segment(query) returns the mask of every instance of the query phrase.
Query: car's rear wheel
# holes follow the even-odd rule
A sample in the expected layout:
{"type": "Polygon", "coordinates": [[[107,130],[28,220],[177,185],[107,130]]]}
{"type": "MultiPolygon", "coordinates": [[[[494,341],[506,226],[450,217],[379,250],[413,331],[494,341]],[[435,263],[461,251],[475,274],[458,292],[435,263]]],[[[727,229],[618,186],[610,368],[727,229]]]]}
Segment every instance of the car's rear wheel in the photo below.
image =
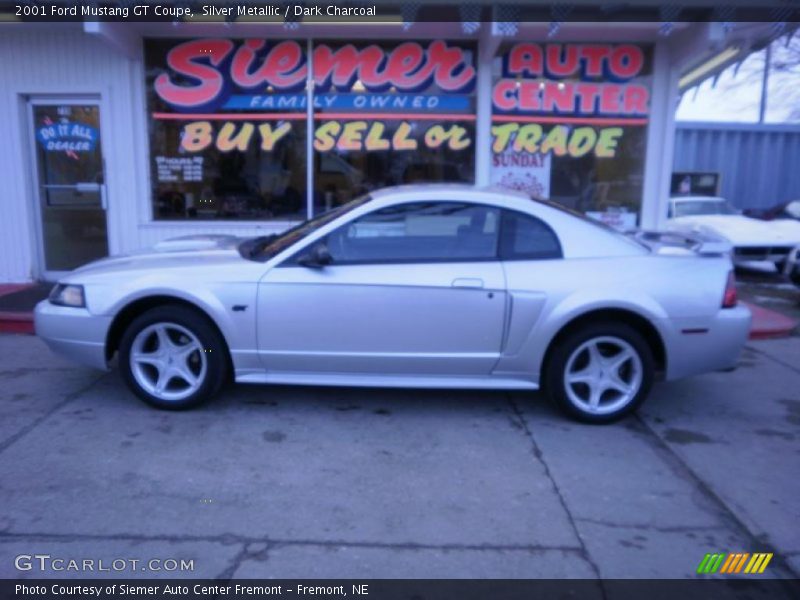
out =
{"type": "Polygon", "coordinates": [[[227,365],[224,341],[216,329],[205,316],[188,307],[173,305],[154,308],[137,317],[127,328],[120,343],[120,366],[123,378],[131,390],[145,402],[157,408],[176,410],[189,408],[198,405],[212,396],[218,391],[225,380],[227,365]]]}
{"type": "Polygon", "coordinates": [[[547,363],[545,370],[545,388],[551,399],[568,415],[580,421],[594,423],[607,423],[617,420],[639,407],[648,394],[653,382],[654,363],[651,350],[642,335],[633,328],[621,323],[600,323],[587,326],[569,334],[557,343],[547,363]]]}

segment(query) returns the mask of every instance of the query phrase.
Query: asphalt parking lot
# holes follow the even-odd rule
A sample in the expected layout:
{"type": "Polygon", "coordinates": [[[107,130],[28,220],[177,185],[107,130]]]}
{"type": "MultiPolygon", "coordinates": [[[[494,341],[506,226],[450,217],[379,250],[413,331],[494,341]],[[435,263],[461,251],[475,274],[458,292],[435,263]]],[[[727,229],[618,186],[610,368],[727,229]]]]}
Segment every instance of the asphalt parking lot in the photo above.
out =
{"type": "MultiPolygon", "coordinates": [[[[80,576],[76,573],[16,571],[15,556],[40,553],[66,559],[193,559],[195,571],[168,575],[215,578],[444,577],[529,578],[541,577],[674,578],[693,576],[705,552],[770,551],[776,555],[762,577],[797,577],[800,566],[800,337],[749,343],[739,369],[658,386],[639,415],[614,426],[594,427],[568,422],[537,396],[525,393],[231,386],[213,405],[188,413],[159,412],[145,407],[125,389],[116,371],[104,374],[73,365],[52,355],[35,337],[3,335],[0,346],[0,577],[80,576]]],[[[167,573],[122,571],[116,575],[156,577],[167,573]]]]}

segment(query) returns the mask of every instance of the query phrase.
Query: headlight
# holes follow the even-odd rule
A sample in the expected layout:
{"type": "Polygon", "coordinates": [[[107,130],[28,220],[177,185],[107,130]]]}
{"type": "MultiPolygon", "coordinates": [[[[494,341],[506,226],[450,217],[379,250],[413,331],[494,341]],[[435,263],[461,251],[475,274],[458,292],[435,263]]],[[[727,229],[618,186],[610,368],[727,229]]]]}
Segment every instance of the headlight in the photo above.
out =
{"type": "Polygon", "coordinates": [[[59,283],[54,286],[49,296],[49,301],[53,304],[62,306],[77,307],[85,307],[84,286],[71,284],[63,284],[59,283]]]}

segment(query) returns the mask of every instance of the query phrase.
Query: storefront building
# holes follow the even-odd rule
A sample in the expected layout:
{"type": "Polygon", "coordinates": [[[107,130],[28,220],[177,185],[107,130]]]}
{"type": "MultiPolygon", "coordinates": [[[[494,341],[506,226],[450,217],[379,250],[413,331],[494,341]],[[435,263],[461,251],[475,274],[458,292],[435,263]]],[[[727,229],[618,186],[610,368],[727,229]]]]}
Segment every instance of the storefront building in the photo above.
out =
{"type": "Polygon", "coordinates": [[[756,39],[750,29],[745,40],[713,23],[676,23],[668,36],[659,22],[606,25],[564,23],[555,34],[547,23],[519,23],[509,33],[490,21],[466,33],[460,22],[447,23],[320,25],[194,23],[18,25],[0,37],[0,104],[4,144],[0,148],[3,217],[0,221],[0,283],[52,278],[96,257],[134,251],[173,236],[218,232],[246,236],[275,232],[379,187],[418,182],[459,182],[524,190],[622,228],[658,227],[665,216],[672,161],[673,120],[680,80],[732,47],[745,53],[756,39]]]}

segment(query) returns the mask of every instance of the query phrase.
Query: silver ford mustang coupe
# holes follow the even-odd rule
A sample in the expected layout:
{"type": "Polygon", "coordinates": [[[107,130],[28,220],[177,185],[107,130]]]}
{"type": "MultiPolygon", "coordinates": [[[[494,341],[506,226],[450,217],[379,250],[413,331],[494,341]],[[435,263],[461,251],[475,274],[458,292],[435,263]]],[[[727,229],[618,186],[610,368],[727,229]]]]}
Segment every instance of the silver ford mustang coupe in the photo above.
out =
{"type": "Polygon", "coordinates": [[[728,248],[713,241],[668,234],[624,235],[551,204],[515,192],[453,185],[392,187],[352,201],[278,235],[244,239],[228,236],[191,236],[167,240],[149,251],[99,260],[68,274],[36,308],[36,332],[52,349],[76,361],[105,370],[116,354],[122,376],[133,392],[150,405],[167,409],[189,408],[214,395],[225,382],[323,385],[542,390],[568,414],[586,422],[611,422],[641,405],[656,378],[669,380],[703,372],[732,368],[748,335],[751,313],[737,302],[728,248]]]}

